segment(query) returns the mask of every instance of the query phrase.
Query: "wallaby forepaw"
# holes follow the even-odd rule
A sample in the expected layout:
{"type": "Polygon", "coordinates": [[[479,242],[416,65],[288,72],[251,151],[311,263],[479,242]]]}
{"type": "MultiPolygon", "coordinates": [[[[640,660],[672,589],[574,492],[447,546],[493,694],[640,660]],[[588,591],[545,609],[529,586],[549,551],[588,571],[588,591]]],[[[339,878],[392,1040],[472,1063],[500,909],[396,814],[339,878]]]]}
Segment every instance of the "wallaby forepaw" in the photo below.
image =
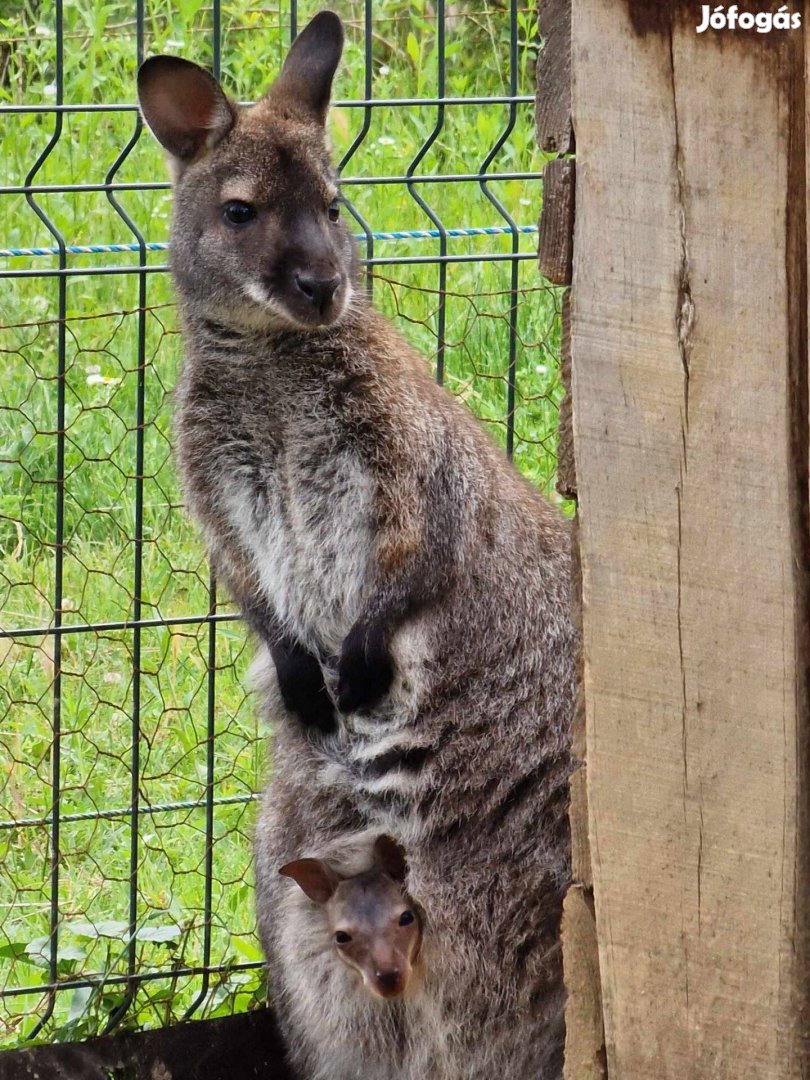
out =
{"type": "Polygon", "coordinates": [[[358,624],[350,631],[343,644],[338,670],[337,704],[342,714],[371,708],[383,698],[390,688],[394,674],[394,666],[382,630],[378,627],[358,624]]]}
{"type": "Polygon", "coordinates": [[[337,718],[334,705],[325,685],[320,662],[299,643],[291,640],[282,640],[274,644],[271,650],[276,667],[280,692],[285,707],[298,718],[304,726],[327,734],[335,731],[337,727],[337,718]]]}
{"type": "Polygon", "coordinates": [[[295,714],[304,727],[316,730],[324,734],[334,733],[337,729],[337,717],[333,703],[325,691],[307,700],[299,700],[293,703],[284,702],[288,709],[295,714]]]}

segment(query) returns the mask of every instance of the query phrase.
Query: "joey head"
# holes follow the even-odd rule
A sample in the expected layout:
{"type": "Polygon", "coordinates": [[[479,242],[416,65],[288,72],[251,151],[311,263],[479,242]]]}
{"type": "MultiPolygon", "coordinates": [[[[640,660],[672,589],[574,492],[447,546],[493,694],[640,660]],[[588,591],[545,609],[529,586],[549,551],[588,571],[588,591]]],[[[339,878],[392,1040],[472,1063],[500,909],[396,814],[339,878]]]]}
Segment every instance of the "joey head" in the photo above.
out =
{"type": "Polygon", "coordinates": [[[335,952],[336,958],[359,976],[367,990],[378,997],[387,999],[399,996],[407,990],[419,954],[422,932],[419,914],[403,888],[407,868],[403,850],[395,841],[384,835],[376,839],[373,851],[375,863],[368,871],[344,878],[325,861],[317,858],[303,858],[284,865],[279,873],[294,880],[309,899],[323,909],[323,939],[335,952]]]}

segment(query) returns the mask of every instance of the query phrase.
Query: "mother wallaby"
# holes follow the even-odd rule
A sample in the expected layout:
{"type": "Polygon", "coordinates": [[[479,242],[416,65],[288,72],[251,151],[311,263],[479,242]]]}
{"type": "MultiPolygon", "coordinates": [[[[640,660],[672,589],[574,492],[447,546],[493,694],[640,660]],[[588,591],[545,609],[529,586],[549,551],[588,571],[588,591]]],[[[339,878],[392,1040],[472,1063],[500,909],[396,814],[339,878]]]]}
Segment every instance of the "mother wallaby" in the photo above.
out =
{"type": "Polygon", "coordinates": [[[569,540],[563,521],[513,469],[464,407],[432,381],[425,363],[372,307],[358,285],[355,247],[344,223],[324,126],[343,36],[338,16],[323,11],[301,32],[269,93],[251,108],[237,107],[204,69],[181,59],[154,56],[140,68],[139,93],[144,117],[169,156],[176,187],[171,257],[186,341],[186,361],[177,392],[177,452],[189,507],[201,523],[214,563],[256,633],[265,703],[274,725],[273,776],[256,827],[259,928],[274,977],[276,1000],[294,1058],[307,1076],[333,1080],[546,1080],[562,1073],[564,994],[559,946],[560,905],[569,879],[568,784],[576,638],[569,617],[569,540]],[[357,1014],[337,987],[302,992],[301,964],[322,970],[285,923],[285,891],[297,887],[277,874],[283,864],[367,827],[390,833],[405,845],[409,864],[408,889],[424,907],[423,980],[401,1000],[357,1014]],[[296,966],[295,990],[284,973],[296,966]]]}

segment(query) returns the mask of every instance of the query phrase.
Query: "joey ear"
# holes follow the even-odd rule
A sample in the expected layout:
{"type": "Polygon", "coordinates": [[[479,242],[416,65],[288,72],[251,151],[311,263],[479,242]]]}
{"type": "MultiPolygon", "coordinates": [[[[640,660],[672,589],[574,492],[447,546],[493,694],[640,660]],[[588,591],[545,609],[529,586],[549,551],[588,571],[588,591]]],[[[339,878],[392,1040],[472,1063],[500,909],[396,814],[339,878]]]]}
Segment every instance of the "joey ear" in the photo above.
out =
{"type": "Polygon", "coordinates": [[[310,899],[320,904],[325,904],[331,899],[340,881],[339,875],[321,860],[312,858],[303,858],[286,864],[280,868],[279,873],[293,879],[310,899]]]}
{"type": "Polygon", "coordinates": [[[311,20],[294,41],[279,76],[268,92],[268,97],[272,102],[282,104],[296,110],[314,114],[318,121],[324,124],[329,103],[333,78],[342,53],[344,36],[341,21],[334,12],[326,10],[320,12],[311,20]]]}
{"type": "Polygon", "coordinates": [[[160,55],[147,59],[141,66],[138,73],[138,98],[143,117],[160,144],[174,157],[181,167],[189,162],[204,148],[213,146],[228,133],[236,119],[235,108],[210,73],[198,65],[182,58],[160,55]]]}
{"type": "Polygon", "coordinates": [[[383,871],[396,881],[403,883],[407,874],[408,867],[404,847],[388,835],[381,835],[376,838],[373,850],[376,861],[383,871]]]}

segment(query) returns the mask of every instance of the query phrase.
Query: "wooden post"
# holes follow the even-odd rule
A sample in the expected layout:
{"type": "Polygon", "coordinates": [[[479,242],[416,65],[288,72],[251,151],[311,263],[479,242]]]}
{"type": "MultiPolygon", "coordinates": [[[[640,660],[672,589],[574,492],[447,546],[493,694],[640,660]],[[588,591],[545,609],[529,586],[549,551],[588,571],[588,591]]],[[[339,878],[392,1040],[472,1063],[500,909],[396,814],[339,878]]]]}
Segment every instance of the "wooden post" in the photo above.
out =
{"type": "MultiPolygon", "coordinates": [[[[577,488],[571,405],[570,296],[573,257],[575,162],[567,156],[575,149],[571,113],[571,0],[540,0],[538,15],[539,34],[544,44],[537,66],[537,139],[542,150],[559,155],[547,163],[543,173],[543,205],[540,223],[538,260],[541,274],[549,283],[567,287],[562,295],[562,340],[561,375],[565,390],[559,421],[557,489],[565,498],[576,501],[577,488]]],[[[565,1080],[605,1080],[606,1072],[598,954],[588,833],[588,809],[585,764],[585,703],[580,692],[574,720],[573,749],[578,766],[571,780],[572,885],[565,900],[562,929],[563,961],[567,991],[565,1065],[565,1080]]],[[[575,528],[572,540],[574,547],[574,618],[581,622],[578,536],[575,528]]]]}
{"type": "Polygon", "coordinates": [[[573,418],[581,543],[589,825],[608,1065],[610,1080],[763,1080],[810,1077],[808,1014],[808,847],[810,602],[810,524],[808,520],[807,208],[805,35],[810,35],[808,0],[790,4],[803,18],[803,28],[762,34],[720,30],[696,34],[702,5],[668,0],[573,0],[572,49],[577,176],[571,334],[573,418]]]}

